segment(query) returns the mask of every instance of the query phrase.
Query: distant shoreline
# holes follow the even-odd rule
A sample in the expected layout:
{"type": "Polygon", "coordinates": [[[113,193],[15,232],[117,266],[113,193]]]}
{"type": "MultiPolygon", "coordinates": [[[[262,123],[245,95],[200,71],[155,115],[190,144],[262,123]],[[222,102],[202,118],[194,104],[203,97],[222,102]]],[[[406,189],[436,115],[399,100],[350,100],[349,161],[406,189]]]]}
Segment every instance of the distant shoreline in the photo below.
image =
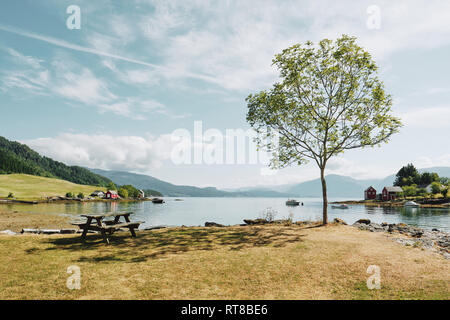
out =
{"type": "MultiPolygon", "coordinates": [[[[353,200],[345,200],[347,201],[342,201],[330,202],[333,204],[338,204],[357,205],[361,205],[377,207],[403,207],[406,202],[411,200],[389,201],[383,201],[365,200],[361,200],[357,201],[353,200]]],[[[439,203],[435,204],[425,203],[425,204],[417,202],[420,206],[420,208],[443,208],[450,209],[450,204],[450,200],[447,199],[449,202],[445,203],[439,203]]]]}
{"type": "Polygon", "coordinates": [[[0,204],[26,204],[35,205],[39,204],[64,203],[74,203],[79,202],[83,203],[98,202],[136,202],[153,201],[150,199],[94,199],[90,200],[84,199],[66,199],[44,200],[27,200],[5,199],[0,199],[0,204]]]}

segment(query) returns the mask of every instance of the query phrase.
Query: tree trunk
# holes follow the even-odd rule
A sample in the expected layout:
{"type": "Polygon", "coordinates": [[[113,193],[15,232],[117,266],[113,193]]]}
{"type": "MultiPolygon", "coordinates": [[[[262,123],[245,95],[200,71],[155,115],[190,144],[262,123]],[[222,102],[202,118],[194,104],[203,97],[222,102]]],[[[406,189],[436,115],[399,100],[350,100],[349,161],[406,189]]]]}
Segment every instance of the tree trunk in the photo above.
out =
{"type": "Polygon", "coordinates": [[[321,172],[322,194],[323,192],[323,225],[326,225],[328,222],[327,210],[328,208],[327,189],[325,177],[324,173],[325,169],[326,168],[320,168],[321,172]]]}

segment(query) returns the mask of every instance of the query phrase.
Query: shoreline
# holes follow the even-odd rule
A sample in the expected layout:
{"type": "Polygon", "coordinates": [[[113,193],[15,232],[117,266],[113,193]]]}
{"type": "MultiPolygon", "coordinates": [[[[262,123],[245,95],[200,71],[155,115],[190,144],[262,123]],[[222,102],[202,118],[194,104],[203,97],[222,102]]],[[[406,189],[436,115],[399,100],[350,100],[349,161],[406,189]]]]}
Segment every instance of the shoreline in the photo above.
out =
{"type": "MultiPolygon", "coordinates": [[[[404,204],[409,201],[415,201],[413,200],[388,201],[365,200],[347,200],[345,201],[338,201],[330,202],[330,204],[336,204],[357,205],[361,205],[377,207],[404,207],[404,204]]],[[[449,201],[445,203],[434,204],[426,203],[425,204],[417,202],[420,206],[420,208],[437,208],[450,209],[450,199],[446,199],[449,201]]]]}
{"type": "Polygon", "coordinates": [[[36,205],[40,204],[59,203],[74,203],[79,202],[83,203],[98,202],[138,202],[153,201],[150,199],[63,199],[41,200],[29,200],[7,199],[0,199],[0,205],[5,204],[3,205],[14,204],[25,204],[36,205]]]}

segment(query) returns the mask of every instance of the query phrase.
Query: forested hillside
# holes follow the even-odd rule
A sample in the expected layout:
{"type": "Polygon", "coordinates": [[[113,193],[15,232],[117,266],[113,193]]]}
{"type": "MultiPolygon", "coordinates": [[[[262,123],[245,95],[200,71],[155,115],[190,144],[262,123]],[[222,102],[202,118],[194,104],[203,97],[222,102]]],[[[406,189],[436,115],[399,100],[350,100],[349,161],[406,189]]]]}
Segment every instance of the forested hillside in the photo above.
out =
{"type": "Polygon", "coordinates": [[[110,181],[109,179],[94,173],[84,168],[76,166],[68,166],[62,163],[40,155],[26,145],[8,140],[0,136],[0,174],[20,173],[54,178],[58,178],[79,184],[88,185],[106,186],[110,181]]]}

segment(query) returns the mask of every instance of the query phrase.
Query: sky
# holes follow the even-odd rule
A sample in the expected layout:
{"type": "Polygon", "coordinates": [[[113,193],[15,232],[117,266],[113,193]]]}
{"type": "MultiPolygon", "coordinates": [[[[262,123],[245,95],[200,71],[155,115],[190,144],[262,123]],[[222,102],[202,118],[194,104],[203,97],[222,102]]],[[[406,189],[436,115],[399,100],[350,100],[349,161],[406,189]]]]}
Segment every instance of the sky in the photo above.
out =
{"type": "MultiPolygon", "coordinates": [[[[246,96],[268,88],[278,79],[278,72],[272,64],[272,57],[289,46],[309,40],[335,39],[344,34],[357,37],[357,43],[370,52],[379,67],[379,76],[394,99],[393,113],[402,119],[404,126],[389,142],[380,147],[353,150],[331,160],[326,172],[362,179],[382,178],[396,172],[402,166],[412,162],[419,168],[450,165],[449,125],[450,121],[450,1],[422,1],[249,1],[166,1],[137,0],[115,1],[16,0],[0,2],[0,136],[25,143],[40,153],[70,165],[147,174],[172,183],[204,187],[233,188],[290,184],[318,178],[320,172],[313,163],[270,172],[263,161],[208,161],[206,154],[218,134],[227,137],[229,130],[248,130],[246,96]],[[191,161],[174,161],[174,150],[187,143],[192,145],[191,161]],[[174,139],[174,132],[184,132],[184,139],[174,139]],[[194,135],[201,128],[202,136],[194,135]]],[[[254,152],[252,144],[247,143],[248,154],[254,152]]]]}

